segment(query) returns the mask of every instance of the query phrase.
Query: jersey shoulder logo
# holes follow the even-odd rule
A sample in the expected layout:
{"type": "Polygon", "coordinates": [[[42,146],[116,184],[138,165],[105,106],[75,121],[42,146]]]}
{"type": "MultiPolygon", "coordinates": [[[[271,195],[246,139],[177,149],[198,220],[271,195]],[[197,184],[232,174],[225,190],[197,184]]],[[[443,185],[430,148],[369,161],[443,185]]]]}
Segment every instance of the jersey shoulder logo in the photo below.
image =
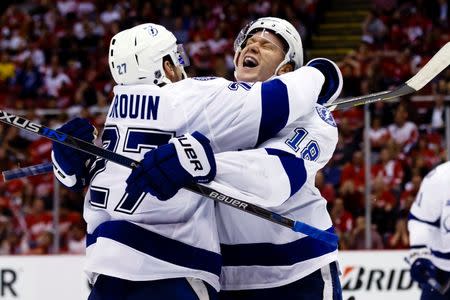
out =
{"type": "Polygon", "coordinates": [[[207,81],[216,79],[219,77],[210,76],[208,77],[192,77],[192,79],[200,81],[207,81]]]}
{"type": "Polygon", "coordinates": [[[321,118],[323,120],[328,124],[332,126],[337,127],[336,123],[331,113],[327,108],[320,106],[316,106],[316,110],[318,114],[321,118]]]}

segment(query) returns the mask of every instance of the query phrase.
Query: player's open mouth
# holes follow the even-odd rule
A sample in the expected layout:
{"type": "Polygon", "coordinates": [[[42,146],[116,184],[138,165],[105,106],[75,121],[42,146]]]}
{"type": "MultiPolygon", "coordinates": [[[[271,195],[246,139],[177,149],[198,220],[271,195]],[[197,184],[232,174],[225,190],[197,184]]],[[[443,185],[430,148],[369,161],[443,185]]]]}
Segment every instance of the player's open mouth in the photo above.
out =
{"type": "Polygon", "coordinates": [[[259,63],[254,57],[246,56],[245,55],[243,62],[243,67],[250,68],[258,67],[259,63]]]}

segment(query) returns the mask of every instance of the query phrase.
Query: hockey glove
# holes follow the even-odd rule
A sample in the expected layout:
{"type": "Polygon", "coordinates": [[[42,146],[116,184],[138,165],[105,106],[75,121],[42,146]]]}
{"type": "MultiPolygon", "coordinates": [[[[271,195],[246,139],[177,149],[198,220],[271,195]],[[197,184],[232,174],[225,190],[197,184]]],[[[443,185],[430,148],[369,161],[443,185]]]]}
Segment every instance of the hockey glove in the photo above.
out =
{"type": "MultiPolygon", "coordinates": [[[[85,184],[85,177],[87,173],[87,166],[95,157],[82,151],[78,150],[72,148],[56,142],[52,142],[52,160],[54,167],[54,173],[57,179],[65,186],[74,189],[81,189],[85,184]]],[[[88,119],[75,118],[56,130],[88,142],[92,142],[95,138],[95,127],[89,123],[88,119]]]]}
{"type": "Polygon", "coordinates": [[[328,59],[324,58],[317,58],[309,61],[306,65],[317,69],[325,76],[325,81],[322,87],[317,103],[322,105],[326,103],[330,103],[334,101],[338,97],[342,90],[343,84],[343,80],[341,72],[338,66],[332,61],[328,59]]]}
{"type": "Polygon", "coordinates": [[[432,290],[436,288],[435,282],[437,283],[436,279],[437,271],[436,267],[433,264],[430,259],[430,251],[426,248],[422,248],[418,249],[415,249],[411,251],[409,256],[407,260],[410,264],[410,274],[412,279],[418,282],[420,288],[425,289],[432,290]]]}
{"type": "Polygon", "coordinates": [[[173,138],[166,144],[146,153],[138,168],[132,171],[132,172],[126,181],[127,185],[126,192],[136,197],[143,193],[149,193],[161,200],[166,200],[173,197],[182,187],[192,182],[203,183],[209,182],[213,180],[216,174],[216,165],[215,160],[209,140],[205,136],[198,132],[194,132],[192,135],[188,134],[173,138]]]}

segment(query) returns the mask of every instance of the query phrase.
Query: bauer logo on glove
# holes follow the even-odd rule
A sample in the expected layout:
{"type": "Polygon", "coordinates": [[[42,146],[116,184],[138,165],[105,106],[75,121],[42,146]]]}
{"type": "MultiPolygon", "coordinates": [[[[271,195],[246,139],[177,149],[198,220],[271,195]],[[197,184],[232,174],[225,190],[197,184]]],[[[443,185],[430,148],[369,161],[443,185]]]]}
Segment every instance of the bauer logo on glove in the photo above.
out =
{"type": "Polygon", "coordinates": [[[215,162],[210,144],[210,142],[207,137],[198,132],[194,132],[193,134],[185,134],[171,139],[168,143],[173,143],[176,149],[181,166],[190,174],[191,174],[196,182],[209,182],[215,177],[216,169],[215,162]]]}
{"type": "Polygon", "coordinates": [[[205,151],[204,146],[207,145],[209,146],[209,141],[206,137],[195,132],[195,139],[191,134],[187,134],[173,138],[168,142],[174,143],[177,153],[179,153],[178,159],[185,170],[189,172],[194,177],[204,177],[208,175],[211,170],[211,166],[209,162],[207,151],[205,151]]]}

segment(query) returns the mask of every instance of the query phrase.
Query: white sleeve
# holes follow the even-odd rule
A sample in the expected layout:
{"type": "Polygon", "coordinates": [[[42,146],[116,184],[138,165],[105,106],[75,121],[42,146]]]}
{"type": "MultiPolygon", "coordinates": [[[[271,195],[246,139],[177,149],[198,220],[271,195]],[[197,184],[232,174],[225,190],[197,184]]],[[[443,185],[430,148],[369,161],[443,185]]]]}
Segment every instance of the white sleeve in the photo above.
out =
{"type": "Polygon", "coordinates": [[[446,194],[442,192],[443,185],[442,178],[434,169],[423,180],[419,191],[410,211],[408,223],[408,228],[410,236],[410,244],[412,248],[422,247],[430,244],[430,238],[435,237],[434,231],[439,230],[440,224],[441,207],[444,200],[446,200],[441,198],[446,194]]]}
{"type": "MultiPolygon", "coordinates": [[[[218,79],[207,81],[188,79],[170,86],[175,93],[182,93],[184,98],[209,98],[202,105],[201,113],[208,121],[208,132],[202,132],[210,139],[214,149],[218,152],[248,148],[252,148],[274,136],[287,125],[311,112],[314,108],[324,82],[324,77],[320,71],[311,67],[303,67],[295,71],[278,76],[267,82],[248,83],[242,82],[234,82],[218,79]]],[[[199,114],[198,106],[187,107],[187,114],[199,114]]],[[[191,128],[196,128],[202,125],[195,124],[191,124],[191,128]]],[[[192,117],[188,119],[201,120],[205,119],[192,117]]]]}
{"type": "Polygon", "coordinates": [[[268,154],[267,149],[256,149],[237,152],[223,152],[215,155],[217,168],[217,173],[214,181],[210,182],[208,186],[225,194],[244,201],[267,207],[277,206],[281,204],[291,196],[291,189],[290,176],[295,176],[285,169],[283,164],[284,160],[291,167],[298,166],[298,174],[295,174],[296,178],[300,184],[306,180],[306,175],[304,167],[303,160],[289,153],[284,153],[280,151],[276,154],[268,154]]]}
{"type": "Polygon", "coordinates": [[[284,129],[279,137],[273,138],[260,146],[263,148],[251,150],[219,153],[215,155],[217,168],[216,178],[210,183],[211,187],[225,194],[230,193],[235,198],[266,207],[278,206],[295,194],[306,184],[314,186],[316,173],[327,163],[332,156],[337,142],[337,127],[319,123],[310,128],[308,133],[303,126],[307,126],[308,122],[295,122],[291,127],[284,129]],[[289,142],[293,139],[300,142],[293,144],[289,142]],[[297,139],[299,133],[303,135],[297,139]],[[314,150],[310,147],[314,143],[314,150]]]}

